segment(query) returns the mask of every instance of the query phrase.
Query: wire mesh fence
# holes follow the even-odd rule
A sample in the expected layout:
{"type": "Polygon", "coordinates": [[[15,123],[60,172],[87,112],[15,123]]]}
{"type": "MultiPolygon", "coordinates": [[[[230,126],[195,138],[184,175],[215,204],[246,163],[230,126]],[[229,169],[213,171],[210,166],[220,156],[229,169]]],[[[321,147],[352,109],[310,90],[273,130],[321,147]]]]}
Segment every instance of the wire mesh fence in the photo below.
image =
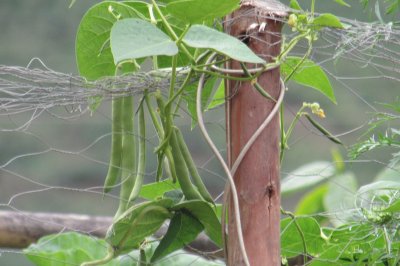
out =
{"type": "MultiPolygon", "coordinates": [[[[307,247],[297,265],[350,265],[365,255],[366,245],[383,242],[387,249],[387,256],[398,256],[390,251],[399,244],[398,215],[376,216],[375,209],[389,203],[379,196],[386,195],[392,202],[398,199],[398,187],[383,187],[378,191],[358,188],[374,180],[396,180],[400,178],[398,167],[399,143],[389,143],[381,150],[363,153],[375,145],[384,146],[385,136],[399,137],[400,26],[395,23],[365,23],[343,18],[346,29],[323,29],[309,57],[326,71],[335,89],[338,105],[334,106],[314,92],[289,83],[285,101],[287,122],[293,119],[304,102],[318,101],[325,111],[327,118],[321,122],[337,138],[343,142],[344,146],[338,146],[302,118],[296,127],[282,166],[283,208],[294,212],[296,219],[288,220],[282,227],[282,242],[289,241],[293,223],[308,224],[309,217],[323,225],[322,235],[328,237],[332,226],[342,227],[330,240],[338,242],[335,252],[322,258],[310,255],[310,249],[324,253],[316,247],[307,247]],[[302,197],[304,192],[292,193],[284,184],[296,178],[315,184],[321,194],[321,206],[314,206],[314,213],[307,213],[301,209],[306,199],[302,197]],[[316,161],[318,166],[306,171],[294,169],[316,161]],[[354,143],[367,144],[356,159],[350,152],[361,148],[354,143]],[[332,148],[339,149],[334,154],[331,159],[332,148]],[[351,238],[342,237],[351,231],[351,238]],[[341,237],[348,242],[342,244],[341,237]]],[[[111,135],[110,116],[110,101],[113,97],[136,96],[137,105],[144,90],[165,90],[170,84],[169,71],[156,71],[90,81],[78,76],[56,72],[42,63],[35,67],[31,63],[26,67],[0,66],[0,209],[19,212],[28,211],[68,212],[94,215],[98,214],[112,216],[119,199],[116,193],[104,195],[102,191],[103,180],[107,170],[111,135]],[[89,108],[101,98],[101,106],[94,112],[89,108]]],[[[204,144],[196,127],[192,130],[191,119],[186,107],[183,103],[177,121],[182,127],[201,173],[215,198],[220,200],[225,181],[225,177],[214,157],[204,144]]],[[[221,107],[207,111],[206,118],[208,129],[221,150],[225,151],[225,132],[224,111],[221,107]]],[[[146,139],[148,145],[147,156],[150,162],[146,170],[146,182],[155,181],[156,158],[153,152],[157,145],[156,133],[150,127],[146,139]]],[[[22,251],[0,248],[3,257],[23,257],[22,251]]],[[[282,248],[283,253],[289,258],[291,254],[298,255],[298,247],[289,245],[282,248]]],[[[302,55],[307,48],[305,42],[292,55],[302,55]]],[[[289,39],[294,33],[284,30],[283,40],[289,39]]],[[[209,253],[191,249],[204,256],[213,256],[215,251],[209,253]]],[[[194,257],[191,265],[203,265],[194,257]]],[[[316,232],[316,246],[321,243],[316,232]]],[[[256,38],[250,33],[246,38],[256,38]]],[[[18,265],[30,265],[24,261],[18,265]]],[[[44,225],[50,221],[40,220],[44,225]]]]}

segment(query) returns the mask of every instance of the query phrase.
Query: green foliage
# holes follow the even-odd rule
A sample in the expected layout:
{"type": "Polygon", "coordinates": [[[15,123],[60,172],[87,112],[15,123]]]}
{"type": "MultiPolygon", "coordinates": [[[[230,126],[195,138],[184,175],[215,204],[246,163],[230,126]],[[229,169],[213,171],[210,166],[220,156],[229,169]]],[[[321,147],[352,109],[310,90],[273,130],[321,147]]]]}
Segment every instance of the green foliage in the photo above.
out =
{"type": "MultiPolygon", "coordinates": [[[[143,16],[135,10],[122,2],[105,1],[98,4],[89,9],[82,19],[82,20],[78,29],[76,40],[76,56],[78,69],[80,74],[88,79],[93,80],[106,76],[114,76],[116,68],[110,46],[110,36],[111,28],[117,20],[116,13],[123,18],[138,18],[143,16]],[[114,13],[109,12],[111,6],[114,13]]],[[[133,71],[133,65],[125,71],[133,71]]]]}
{"type": "MultiPolygon", "coordinates": [[[[352,172],[346,172],[343,166],[339,166],[333,176],[323,184],[313,190],[302,198],[296,208],[296,216],[289,213],[290,218],[284,219],[285,223],[282,227],[282,236],[286,232],[285,239],[282,237],[282,252],[288,257],[303,256],[307,254],[314,257],[308,264],[312,265],[397,265],[398,261],[397,255],[399,251],[397,228],[400,216],[400,199],[398,192],[400,188],[399,173],[396,169],[387,169],[377,175],[375,182],[357,188],[357,182],[352,172]],[[301,225],[301,219],[310,219],[310,215],[322,213],[322,217],[317,216],[312,224],[310,220],[301,225]],[[329,213],[329,227],[322,227],[327,225],[326,220],[322,218],[324,213],[329,213]],[[319,243],[315,248],[309,246],[310,243],[319,243]],[[286,233],[287,226],[291,225],[291,231],[286,233]],[[318,228],[322,231],[318,239],[318,228]]],[[[335,154],[335,160],[340,158],[335,154]]]]}
{"type": "Polygon", "coordinates": [[[194,24],[195,23],[201,23],[204,21],[211,20],[222,17],[228,14],[239,7],[240,0],[178,0],[176,1],[169,1],[166,7],[168,12],[174,16],[188,23],[194,24]]]}
{"type": "Polygon", "coordinates": [[[166,192],[175,190],[180,188],[179,183],[174,183],[169,179],[166,180],[152,183],[144,185],[141,190],[140,195],[143,198],[149,200],[154,200],[162,197],[166,192]]]}
{"type": "Polygon", "coordinates": [[[387,108],[390,112],[380,112],[376,114],[374,119],[371,120],[369,124],[369,128],[363,136],[373,135],[364,140],[360,141],[352,146],[349,150],[349,158],[355,159],[370,151],[387,147],[394,148],[396,152],[392,154],[392,158],[390,164],[392,168],[396,167],[396,166],[400,160],[400,130],[397,128],[393,128],[392,125],[396,122],[400,121],[400,103],[398,100],[392,104],[383,104],[383,106],[387,108]],[[383,126],[386,129],[382,129],[383,126]]]}
{"type": "Polygon", "coordinates": [[[216,51],[238,61],[252,63],[257,63],[261,64],[266,62],[264,60],[257,56],[243,43],[237,39],[231,36],[213,29],[206,26],[200,25],[193,25],[189,30],[185,36],[183,40],[188,45],[195,48],[200,48],[211,49],[216,51]]]}
{"type": "Polygon", "coordinates": [[[286,218],[281,221],[281,236],[282,256],[290,258],[302,254],[306,253],[314,256],[318,256],[323,250],[323,245],[325,244],[325,240],[322,236],[321,229],[318,223],[314,218],[306,217],[299,217],[294,219],[290,218],[286,218]]]}
{"type": "Polygon", "coordinates": [[[177,212],[173,217],[170,222],[167,232],[156,249],[151,259],[153,261],[166,256],[174,251],[178,250],[191,243],[196,238],[199,233],[203,231],[204,227],[200,222],[189,213],[181,212],[177,212]]]}
{"type": "MultiPolygon", "coordinates": [[[[107,253],[107,243],[103,240],[97,239],[79,234],[75,233],[65,233],[58,235],[51,235],[43,237],[35,244],[30,245],[24,252],[27,255],[28,259],[37,265],[46,266],[55,265],[60,266],[79,265],[85,261],[103,259],[107,253]]],[[[108,263],[107,266],[111,266],[116,265],[116,263],[108,263]]]]}
{"type": "MultiPolygon", "coordinates": [[[[102,259],[107,253],[107,248],[108,244],[103,240],[97,238],[76,233],[65,233],[61,234],[53,235],[43,237],[37,244],[33,244],[28,248],[23,251],[31,262],[38,266],[62,266],[79,265],[85,261],[102,259]]],[[[153,266],[169,266],[173,265],[180,266],[192,265],[197,266],[218,266],[225,265],[221,262],[207,260],[192,254],[188,254],[180,250],[180,251],[168,253],[170,254],[161,260],[150,264],[153,266]]],[[[119,256],[103,265],[106,266],[135,266],[140,259],[139,251],[135,250],[123,256],[119,256]]],[[[146,258],[151,258],[158,245],[155,243],[142,245],[145,252],[146,258]]]]}
{"type": "Polygon", "coordinates": [[[106,240],[113,248],[115,255],[125,254],[140,247],[138,246],[143,242],[146,237],[150,236],[156,232],[164,222],[167,219],[171,217],[171,215],[168,209],[172,206],[173,202],[169,199],[161,199],[154,201],[140,204],[133,206],[120,216],[109,229],[107,233],[106,240]]]}
{"type": "Polygon", "coordinates": [[[312,61],[308,59],[305,60],[297,70],[296,68],[303,59],[299,57],[288,57],[281,66],[281,71],[284,76],[289,76],[295,69],[295,73],[291,77],[296,83],[316,89],[327,97],[333,102],[336,103],[336,99],[334,93],[334,91],[329,80],[327,76],[321,67],[317,65],[312,61]]]}
{"type": "Polygon", "coordinates": [[[295,215],[309,215],[322,212],[325,210],[324,205],[324,199],[329,189],[328,185],[327,184],[323,184],[305,195],[303,197],[299,202],[296,207],[295,215]]]}
{"type": "Polygon", "coordinates": [[[325,13],[318,16],[318,17],[314,19],[313,24],[319,26],[325,27],[340,28],[344,28],[338,17],[337,17],[334,15],[329,13],[325,13]]]}
{"type": "MultiPolygon", "coordinates": [[[[291,7],[301,12],[291,15],[288,23],[296,33],[283,45],[281,54],[269,63],[255,54],[245,43],[223,32],[219,19],[239,7],[240,0],[163,0],[161,5],[153,0],[149,3],[140,1],[105,1],[91,7],[83,18],[78,30],[76,42],[76,56],[80,74],[90,80],[131,73],[140,69],[140,64],[147,59],[152,59],[154,71],[167,72],[170,83],[169,92],[146,90],[140,103],[139,136],[135,136],[133,97],[113,99],[113,130],[113,136],[123,135],[114,139],[116,144],[111,153],[118,156],[117,160],[110,159],[110,167],[117,169],[106,184],[115,185],[122,171],[119,210],[106,236],[106,241],[99,241],[104,247],[91,250],[75,244],[78,240],[94,249],[84,236],[78,235],[72,240],[60,238],[66,246],[53,246],[55,253],[47,256],[64,261],[66,252],[73,253],[76,260],[71,263],[87,265],[106,263],[110,265],[125,265],[125,254],[153,265],[179,265],[184,262],[188,264],[189,258],[173,260],[171,254],[188,244],[203,230],[219,247],[223,245],[221,226],[212,198],[205,187],[182,138],[178,138],[179,131],[175,125],[175,118],[181,99],[185,100],[194,125],[197,117],[196,106],[197,84],[193,83],[201,73],[207,73],[207,80],[201,96],[201,110],[206,111],[223,103],[225,98],[225,80],[249,81],[258,85],[257,78],[266,68],[279,66],[286,79],[317,90],[336,104],[334,92],[327,76],[322,68],[309,59],[313,42],[318,39],[318,32],[326,27],[344,28],[339,19],[333,14],[314,15],[315,0],[311,5],[311,13],[304,11],[296,0],[291,0],[291,7]],[[146,147],[144,143],[146,136],[143,104],[146,104],[153,125],[157,133],[159,144],[155,151],[158,162],[154,183],[142,186],[143,174],[145,167],[146,147]],[[247,69],[246,63],[257,64],[258,73],[248,73],[244,70],[243,75],[231,75],[227,72],[209,67],[213,64],[222,66],[228,60],[237,60],[247,69]],[[147,240],[166,220],[170,220],[167,232],[158,245],[149,244],[147,240]],[[302,39],[307,41],[309,48],[303,57],[288,56],[302,39]],[[147,201],[137,204],[127,199],[136,200],[138,195],[147,201]],[[170,179],[158,182],[164,172],[170,179]],[[143,163],[137,163],[135,158],[138,153],[143,163]],[[135,144],[137,138],[142,145],[138,149],[135,144]]],[[[309,217],[293,217],[282,221],[282,238],[283,256],[290,257],[304,253],[317,257],[323,253],[322,247],[327,241],[317,220],[309,217]]],[[[282,181],[282,193],[285,194],[309,188],[333,178],[340,179],[330,162],[316,162],[295,171],[282,181]]],[[[323,205],[337,195],[331,184],[326,184],[302,200],[297,209],[297,213],[308,214],[321,209],[331,208],[331,203],[323,205]]],[[[314,114],[324,118],[324,113],[317,103],[302,107],[288,131],[282,126],[282,153],[295,124],[302,115],[306,116],[315,127],[332,141],[336,140],[331,134],[311,118],[303,109],[310,108],[314,114]]],[[[219,263],[200,261],[205,265],[219,265],[219,263]]],[[[100,100],[94,98],[93,111],[100,100]]],[[[36,246],[35,252],[48,252],[36,246]]],[[[343,0],[336,0],[339,4],[348,6],[343,0]]]]}
{"type": "Polygon", "coordinates": [[[343,6],[350,7],[351,7],[348,3],[343,0],[336,0],[334,1],[343,6]]]}
{"type": "Polygon", "coordinates": [[[114,57],[115,66],[125,61],[129,61],[133,59],[144,58],[150,56],[167,55],[172,56],[178,53],[178,48],[175,43],[164,33],[152,24],[140,19],[135,19],[124,19],[116,22],[111,30],[110,41],[112,53],[114,57]]]}
{"type": "Polygon", "coordinates": [[[222,233],[220,229],[221,228],[221,224],[215,212],[211,206],[207,203],[203,201],[195,200],[183,202],[174,206],[171,210],[177,211],[188,212],[199,221],[201,222],[205,229],[205,233],[219,246],[222,246],[222,233]]]}
{"type": "MultiPolygon", "coordinates": [[[[399,10],[400,6],[400,0],[386,0],[382,1],[386,4],[386,14],[392,14],[398,10],[399,10]]],[[[364,7],[365,8],[369,5],[371,1],[369,0],[360,0],[364,7]]],[[[377,1],[375,6],[375,10],[379,5],[379,1],[377,1]]]]}
{"type": "Polygon", "coordinates": [[[221,81],[212,98],[206,110],[210,110],[219,106],[225,103],[225,83],[221,81]]]}

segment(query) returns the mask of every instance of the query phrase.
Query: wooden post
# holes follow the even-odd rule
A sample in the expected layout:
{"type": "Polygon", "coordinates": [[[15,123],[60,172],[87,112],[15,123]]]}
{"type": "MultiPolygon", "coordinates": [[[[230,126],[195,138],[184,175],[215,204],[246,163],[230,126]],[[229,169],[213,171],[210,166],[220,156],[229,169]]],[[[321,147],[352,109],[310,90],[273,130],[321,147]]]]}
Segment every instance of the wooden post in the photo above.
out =
{"type": "MultiPolygon", "coordinates": [[[[245,247],[251,266],[276,266],[281,265],[280,252],[280,223],[279,140],[280,132],[278,115],[276,115],[245,156],[234,177],[239,199],[240,212],[245,247]]],[[[241,8],[233,13],[226,21],[225,28],[226,32],[242,40],[257,54],[270,62],[280,53],[281,35],[282,24],[273,18],[287,16],[287,8],[275,0],[250,0],[241,2],[241,8]]],[[[228,163],[232,166],[243,147],[265,119],[276,103],[263,97],[253,87],[250,82],[239,82],[229,81],[227,85],[227,96],[229,100],[226,105],[228,163]]],[[[245,265],[239,248],[233,206],[232,202],[229,206],[228,227],[228,265],[233,266],[245,265]]],[[[256,80],[273,98],[277,99],[281,89],[279,68],[265,72],[256,80]]],[[[239,63],[232,61],[229,67],[233,69],[241,69],[239,63]]]]}

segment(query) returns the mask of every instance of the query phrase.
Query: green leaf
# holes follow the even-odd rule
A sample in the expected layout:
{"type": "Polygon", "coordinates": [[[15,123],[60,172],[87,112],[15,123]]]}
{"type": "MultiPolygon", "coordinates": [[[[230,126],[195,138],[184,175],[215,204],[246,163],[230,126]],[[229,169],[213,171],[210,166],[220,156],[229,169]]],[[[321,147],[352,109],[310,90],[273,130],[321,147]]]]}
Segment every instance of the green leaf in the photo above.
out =
{"type": "Polygon", "coordinates": [[[395,11],[400,8],[400,1],[398,0],[394,0],[394,2],[388,6],[386,10],[386,14],[390,14],[394,12],[395,11]]]}
{"type": "Polygon", "coordinates": [[[395,200],[391,205],[390,203],[390,206],[382,210],[382,211],[387,212],[400,212],[400,199],[395,200]]]}
{"type": "Polygon", "coordinates": [[[215,213],[212,207],[206,202],[198,200],[192,200],[190,201],[186,201],[182,203],[176,205],[171,209],[177,211],[187,211],[199,221],[201,222],[205,229],[205,233],[219,246],[222,247],[222,239],[221,226],[220,222],[215,213]]]}
{"type": "Polygon", "coordinates": [[[153,262],[179,249],[180,249],[189,244],[194,240],[195,240],[199,233],[203,231],[204,227],[198,220],[189,214],[182,212],[177,212],[171,220],[169,225],[168,230],[155,251],[153,257],[152,255],[151,261],[153,262]]]}
{"type": "MultiPolygon", "coordinates": [[[[79,265],[84,262],[96,260],[104,258],[106,254],[108,245],[104,240],[89,236],[76,233],[62,233],[64,234],[51,235],[43,237],[35,244],[33,244],[23,251],[31,262],[38,266],[64,266],[79,265]]],[[[170,253],[163,259],[151,264],[153,266],[185,266],[189,265],[194,266],[221,266],[225,264],[220,261],[207,260],[197,255],[186,253],[183,249],[176,252],[170,253]]],[[[106,266],[134,266],[139,259],[139,250],[135,250],[125,255],[118,257],[103,265],[106,266]]],[[[147,258],[151,257],[156,247],[155,242],[144,245],[147,258]]]]}
{"type": "Polygon", "coordinates": [[[167,9],[169,13],[178,18],[190,24],[201,23],[206,20],[211,20],[217,18],[222,17],[230,13],[239,7],[240,0],[177,0],[179,1],[174,1],[167,4],[167,9]]]}
{"type": "Polygon", "coordinates": [[[112,53],[114,57],[114,61],[116,65],[128,60],[147,57],[150,56],[165,55],[172,56],[178,53],[178,48],[174,42],[167,35],[152,24],[143,20],[131,18],[132,19],[127,19],[121,20],[115,23],[111,31],[110,41],[112,53]]]}
{"type": "Polygon", "coordinates": [[[170,218],[171,215],[168,209],[172,206],[173,202],[169,199],[161,199],[156,201],[142,203],[131,207],[117,219],[107,232],[106,241],[114,248],[116,255],[127,253],[133,249],[138,248],[140,244],[146,237],[150,236],[156,232],[164,222],[166,219],[170,218]]]}
{"type": "Polygon", "coordinates": [[[140,197],[150,200],[154,200],[162,197],[166,192],[174,190],[181,188],[180,187],[178,182],[174,183],[169,179],[168,180],[147,184],[143,186],[140,192],[140,197]]]}
{"type": "MultiPolygon", "coordinates": [[[[336,103],[336,101],[333,89],[329,80],[323,69],[312,61],[307,58],[303,63],[295,72],[292,76],[292,78],[296,83],[316,89],[322,93],[327,97],[334,103],[336,103]]],[[[281,66],[281,71],[284,76],[287,76],[291,74],[297,65],[301,62],[302,58],[298,57],[288,57],[281,66]]]]}
{"type": "Polygon", "coordinates": [[[302,10],[302,9],[300,5],[297,0],[290,0],[290,8],[297,10],[302,10]]]}
{"type": "Polygon", "coordinates": [[[107,243],[103,240],[98,239],[73,232],[46,236],[41,238],[37,243],[31,245],[26,249],[24,251],[28,259],[36,265],[45,266],[62,266],[79,265],[84,262],[105,258],[107,251],[107,243]]]}
{"type": "Polygon", "coordinates": [[[306,215],[315,214],[321,212],[325,210],[323,202],[323,200],[328,191],[328,186],[329,185],[325,184],[316,188],[312,191],[306,194],[299,202],[296,207],[295,214],[298,215],[306,215]]]}
{"type": "Polygon", "coordinates": [[[340,21],[340,19],[336,16],[332,14],[328,13],[326,13],[322,14],[313,20],[313,24],[319,26],[326,27],[339,28],[343,29],[344,27],[340,21]]]}
{"type": "Polygon", "coordinates": [[[306,246],[308,254],[317,257],[323,250],[323,245],[325,244],[325,240],[322,237],[321,233],[321,229],[318,223],[314,218],[308,217],[296,217],[296,223],[290,218],[286,218],[281,221],[281,250],[282,256],[290,257],[294,257],[298,255],[304,254],[304,243],[306,246]],[[299,227],[302,233],[300,233],[298,227],[299,227]],[[296,225],[297,222],[298,228],[296,225]],[[302,237],[303,234],[304,240],[302,237]]]}
{"type": "Polygon", "coordinates": [[[343,6],[350,7],[352,6],[350,5],[343,0],[335,0],[335,2],[343,6]]]}
{"type": "MultiPolygon", "coordinates": [[[[79,26],[76,39],[76,52],[77,64],[80,75],[81,75],[90,80],[95,80],[102,77],[109,76],[113,76],[115,73],[115,66],[109,43],[111,28],[117,20],[114,14],[119,14],[123,18],[140,18],[143,16],[133,8],[121,2],[105,1],[91,7],[83,17],[79,26]],[[113,9],[114,15],[109,11],[109,7],[113,9]]],[[[135,69],[132,64],[131,67],[127,67],[127,71],[135,69]]]]}
{"type": "MultiPolygon", "coordinates": [[[[337,266],[348,265],[377,265],[369,260],[375,256],[374,252],[386,254],[384,238],[381,230],[373,227],[369,224],[351,223],[338,228],[328,229],[331,231],[329,241],[323,245],[323,252],[309,265],[318,266],[328,266],[333,265],[337,266]],[[361,262],[355,264],[356,261],[361,262]]],[[[380,257],[379,254],[376,259],[380,257]]]]}
{"type": "MultiPolygon", "coordinates": [[[[129,0],[121,2],[135,9],[139,14],[140,12],[141,16],[140,18],[145,19],[146,17],[149,21],[150,20],[149,7],[149,3],[148,3],[144,1],[135,0],[131,1],[132,0],[129,0]]],[[[123,19],[125,18],[120,18],[123,19]]]]}
{"type": "Polygon", "coordinates": [[[225,103],[225,82],[222,82],[221,80],[220,84],[215,92],[211,101],[206,110],[210,110],[219,106],[225,103]]]}
{"type": "Polygon", "coordinates": [[[357,190],[357,182],[355,176],[351,173],[348,172],[343,174],[336,176],[329,181],[329,185],[328,192],[324,199],[324,206],[326,210],[330,213],[341,213],[337,216],[333,214],[330,218],[331,223],[336,226],[340,226],[349,221],[353,218],[352,214],[344,211],[345,210],[349,210],[355,208],[354,203],[354,196],[357,190]]]}
{"type": "MultiPolygon", "coordinates": [[[[221,261],[213,260],[206,259],[196,254],[191,253],[184,250],[180,250],[175,252],[170,253],[165,257],[153,263],[151,263],[148,259],[147,264],[143,263],[142,265],[155,266],[189,266],[187,265],[194,266],[222,266],[226,264],[221,261]]],[[[151,258],[156,250],[158,242],[150,242],[150,241],[144,245],[144,249],[146,253],[146,258],[151,258]]],[[[120,266],[131,266],[135,265],[136,266],[137,258],[136,254],[132,254],[132,252],[127,255],[133,255],[129,261],[130,264],[124,265],[120,266]]]]}
{"type": "MultiPolygon", "coordinates": [[[[177,36],[181,36],[184,32],[187,26],[187,25],[180,20],[171,16],[166,17],[166,18],[171,27],[177,35],[177,36]]],[[[184,67],[191,64],[191,59],[186,53],[181,50],[178,54],[177,57],[177,66],[180,67],[184,67]]],[[[170,68],[171,66],[171,57],[167,56],[158,56],[157,59],[158,68],[170,68]]],[[[168,31],[164,24],[165,23],[160,22],[156,24],[164,33],[168,34],[168,31]]],[[[191,55],[195,54],[195,49],[188,47],[188,50],[191,55]]],[[[160,6],[161,12],[165,11],[165,7],[160,6]]],[[[159,14],[155,14],[156,18],[159,14]]]]}
{"type": "Polygon", "coordinates": [[[177,190],[168,191],[164,193],[163,198],[167,198],[172,200],[174,204],[178,204],[179,203],[184,199],[184,195],[181,189],[175,189],[177,190]]]}
{"type": "Polygon", "coordinates": [[[282,180],[281,185],[281,192],[283,196],[290,193],[299,191],[307,189],[320,183],[327,180],[335,174],[335,170],[333,165],[329,162],[321,161],[317,161],[300,167],[292,172],[282,180]]]}
{"type": "Polygon", "coordinates": [[[203,25],[193,25],[189,30],[185,36],[183,40],[187,45],[195,48],[199,48],[212,49],[218,52],[238,61],[252,63],[257,63],[262,64],[266,62],[256,55],[243,43],[237,39],[227,34],[218,31],[203,25]]]}

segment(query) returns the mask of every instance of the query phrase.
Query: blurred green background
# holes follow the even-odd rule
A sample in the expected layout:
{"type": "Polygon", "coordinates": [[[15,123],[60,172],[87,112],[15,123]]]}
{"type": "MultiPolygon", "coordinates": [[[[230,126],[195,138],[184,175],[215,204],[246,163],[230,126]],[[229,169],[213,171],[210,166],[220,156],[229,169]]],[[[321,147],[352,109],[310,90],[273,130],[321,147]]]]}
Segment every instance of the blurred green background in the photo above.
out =
{"type": "MultiPolygon", "coordinates": [[[[33,192],[43,188],[39,183],[54,187],[85,188],[102,185],[103,179],[106,174],[109,148],[110,118],[109,102],[104,102],[102,108],[91,116],[87,114],[71,119],[61,119],[48,112],[33,121],[27,132],[15,131],[0,131],[0,184],[0,204],[7,204],[11,198],[19,193],[26,193],[15,198],[9,205],[19,210],[68,212],[90,214],[112,215],[117,205],[116,200],[111,198],[102,199],[102,195],[68,189],[55,189],[33,192]],[[79,151],[94,142],[96,144],[85,152],[79,151]],[[42,154],[34,154],[49,149],[54,149],[42,154]],[[13,157],[24,156],[10,162],[13,157]],[[71,152],[63,153],[56,150],[71,152]]],[[[97,1],[87,0],[77,2],[72,9],[68,9],[69,1],[41,0],[0,0],[0,64],[26,66],[31,58],[38,57],[51,69],[67,73],[77,74],[75,63],[74,46],[75,34],[80,20],[86,10],[97,1]]],[[[375,81],[359,79],[346,83],[352,88],[353,93],[337,82],[332,81],[338,101],[338,105],[332,104],[315,91],[290,84],[286,102],[288,120],[304,101],[319,102],[326,112],[327,118],[320,122],[335,134],[347,132],[360,126],[373,116],[372,109],[366,106],[365,102],[354,96],[355,91],[368,103],[379,108],[378,102],[391,102],[398,94],[398,85],[392,81],[382,80],[375,81]]],[[[326,139],[311,132],[309,126],[305,123],[299,125],[292,140],[282,168],[282,176],[299,166],[317,160],[331,160],[331,150],[336,146],[326,139]]],[[[210,153],[197,130],[191,131],[189,118],[185,116],[178,120],[196,160],[203,167],[202,173],[215,196],[223,190],[224,180],[206,169],[222,174],[217,162],[213,161],[210,153]]],[[[358,1],[347,1],[353,5],[351,9],[340,6],[332,1],[317,1],[317,11],[328,12],[344,17],[365,21],[375,21],[373,13],[363,11],[358,1]]],[[[206,115],[210,130],[216,142],[223,149],[225,140],[223,107],[206,115]]],[[[356,173],[360,183],[368,182],[384,166],[369,161],[365,163],[350,163],[345,166],[356,173]]],[[[21,266],[30,265],[17,250],[0,250],[0,265],[9,266],[17,265],[21,266]]],[[[351,76],[368,75],[368,67],[362,68],[350,62],[342,62],[329,70],[337,75],[345,73],[351,76]]],[[[12,117],[0,117],[1,130],[13,128],[27,120],[27,115],[17,115],[12,117]]],[[[361,134],[362,130],[343,136],[344,143],[353,144],[361,134]]],[[[300,195],[295,195],[282,200],[285,208],[292,209],[300,195]]],[[[376,158],[386,163],[391,154],[377,152],[369,155],[371,159],[376,158]]],[[[148,172],[154,171],[155,159],[150,148],[148,152],[149,163],[148,172]]],[[[149,144],[156,145],[156,138],[149,136],[149,144]]],[[[65,110],[57,110],[53,113],[65,115],[65,110]]],[[[346,160],[346,149],[339,148],[342,154],[346,160]]],[[[298,1],[306,6],[310,1],[298,1]]],[[[149,173],[147,182],[154,178],[149,173]]]]}

